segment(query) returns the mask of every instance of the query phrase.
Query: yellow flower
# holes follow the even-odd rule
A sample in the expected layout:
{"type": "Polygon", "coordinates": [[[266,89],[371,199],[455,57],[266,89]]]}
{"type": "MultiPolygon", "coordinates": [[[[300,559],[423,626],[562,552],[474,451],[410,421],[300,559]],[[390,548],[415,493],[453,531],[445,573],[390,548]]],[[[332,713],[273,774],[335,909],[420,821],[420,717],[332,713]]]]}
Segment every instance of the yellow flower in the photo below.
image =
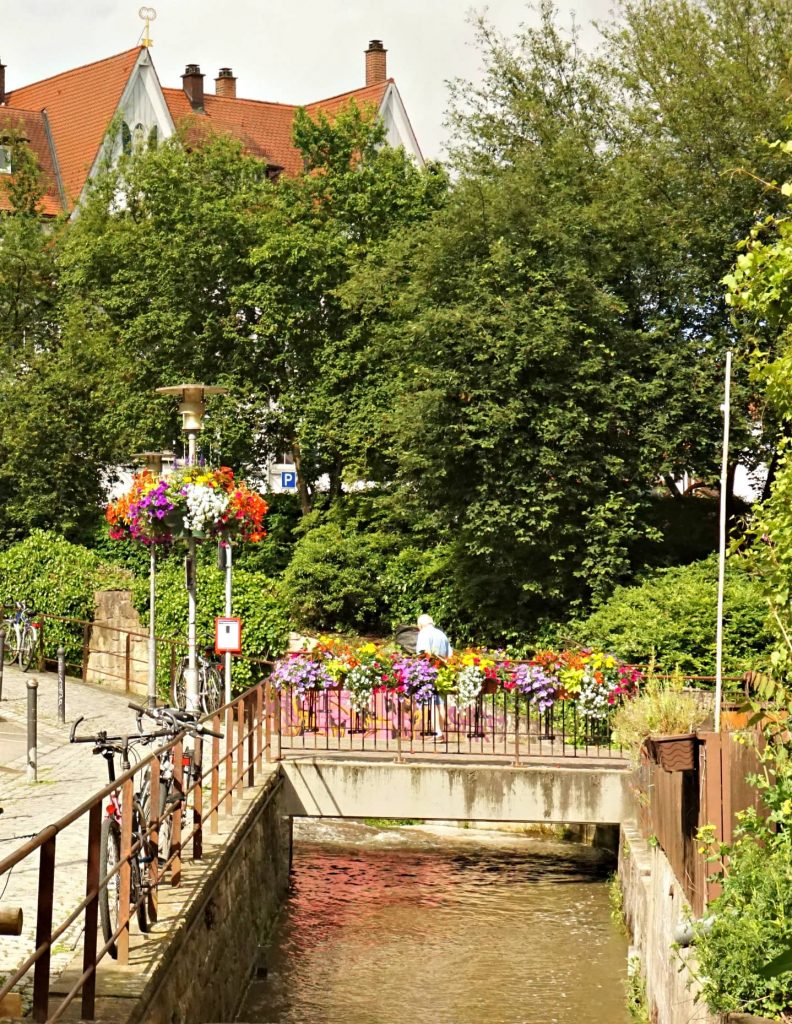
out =
{"type": "Polygon", "coordinates": [[[363,645],[359,650],[361,654],[370,655],[375,654],[377,649],[375,644],[371,643],[366,643],[368,644],[363,645]]]}

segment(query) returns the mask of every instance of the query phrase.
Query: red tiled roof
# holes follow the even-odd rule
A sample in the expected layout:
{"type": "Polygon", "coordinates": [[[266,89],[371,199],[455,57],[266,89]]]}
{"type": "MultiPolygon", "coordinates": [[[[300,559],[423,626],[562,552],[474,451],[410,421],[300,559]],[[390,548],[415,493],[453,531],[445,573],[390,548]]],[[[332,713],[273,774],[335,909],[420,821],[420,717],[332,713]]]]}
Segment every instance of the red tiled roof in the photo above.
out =
{"type": "Polygon", "coordinates": [[[71,208],[79,197],[139,55],[140,48],[136,47],[121,54],[74,69],[11,92],[7,99],[8,107],[47,112],[66,196],[71,208]]]}
{"type": "MultiPolygon", "coordinates": [[[[141,51],[139,46],[121,54],[76,68],[8,93],[6,111],[27,112],[34,118],[46,110],[66,201],[70,210],[78,200],[141,51]]],[[[173,120],[177,123],[189,118],[193,128],[206,128],[238,138],[248,152],[291,175],[300,172],[302,165],[299,153],[292,144],[292,123],[298,106],[205,94],[204,103],[205,115],[196,115],[182,89],[164,88],[163,92],[173,120]]],[[[306,105],[307,112],[314,117],[320,111],[332,116],[353,99],[361,106],[379,107],[390,83],[390,79],[382,83],[354,90],[306,105]]],[[[45,170],[51,177],[54,189],[48,192],[46,213],[53,207],[61,208],[49,145],[40,144],[37,138],[35,149],[45,170]]]]}
{"type": "MultiPolygon", "coordinates": [[[[37,160],[42,172],[45,191],[40,204],[40,212],[45,216],[56,216],[63,211],[51,147],[48,139],[44,115],[37,111],[30,111],[13,108],[0,107],[0,134],[17,135],[27,141],[37,160]]],[[[11,206],[3,184],[13,178],[2,175],[0,179],[0,210],[10,210],[11,206]]]]}
{"type": "MultiPolygon", "coordinates": [[[[182,89],[164,88],[163,92],[174,122],[179,123],[192,118],[191,126],[204,124],[218,133],[227,133],[239,139],[249,153],[262,159],[272,166],[281,167],[287,175],[297,174],[303,168],[299,152],[292,143],[292,124],[298,106],[237,98],[227,98],[205,93],[204,100],[205,115],[195,114],[182,89]]],[[[331,117],[351,100],[355,100],[361,107],[372,105],[378,109],[390,81],[356,90],[307,105],[306,110],[314,117],[320,110],[331,117]]]]}

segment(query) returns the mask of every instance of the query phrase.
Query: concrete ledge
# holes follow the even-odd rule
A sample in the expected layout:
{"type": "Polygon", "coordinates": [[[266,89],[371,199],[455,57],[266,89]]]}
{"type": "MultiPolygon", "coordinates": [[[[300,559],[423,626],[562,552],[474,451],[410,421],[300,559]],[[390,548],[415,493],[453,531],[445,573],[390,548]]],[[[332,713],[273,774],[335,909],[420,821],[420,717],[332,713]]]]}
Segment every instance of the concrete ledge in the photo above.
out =
{"type": "Polygon", "coordinates": [[[318,758],[287,759],[280,764],[286,780],[284,812],[295,816],[380,817],[550,823],[555,824],[619,824],[627,815],[630,807],[629,772],[626,768],[571,768],[542,765],[513,767],[472,764],[399,764],[367,761],[343,762],[318,758]]]}

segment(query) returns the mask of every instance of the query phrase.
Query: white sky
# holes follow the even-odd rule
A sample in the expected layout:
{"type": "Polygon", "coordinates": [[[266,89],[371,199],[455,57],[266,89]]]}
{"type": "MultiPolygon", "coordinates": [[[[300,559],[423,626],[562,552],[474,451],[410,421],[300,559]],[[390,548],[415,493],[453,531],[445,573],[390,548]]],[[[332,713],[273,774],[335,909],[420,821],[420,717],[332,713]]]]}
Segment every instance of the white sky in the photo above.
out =
{"type": "MultiPolygon", "coordinates": [[[[163,86],[179,86],[186,62],[200,63],[209,92],[220,66],[231,66],[238,78],[238,96],[291,103],[311,102],[364,84],[364,52],[370,39],[381,38],[388,51],[388,71],[396,80],[423,151],[428,158],[442,156],[443,116],[447,101],[446,80],[459,76],[475,80],[479,77],[479,61],[467,15],[472,10],[487,10],[490,20],[508,34],[533,15],[524,0],[490,0],[488,5],[459,0],[246,0],[152,0],[158,16],[152,27],[154,62],[163,86]]],[[[0,58],[7,66],[7,88],[11,89],[136,46],[142,29],[137,0],[0,0],[0,58]]],[[[611,0],[559,0],[564,17],[573,10],[580,26],[607,15],[611,0]]],[[[584,31],[584,41],[597,37],[592,29],[584,31]]]]}

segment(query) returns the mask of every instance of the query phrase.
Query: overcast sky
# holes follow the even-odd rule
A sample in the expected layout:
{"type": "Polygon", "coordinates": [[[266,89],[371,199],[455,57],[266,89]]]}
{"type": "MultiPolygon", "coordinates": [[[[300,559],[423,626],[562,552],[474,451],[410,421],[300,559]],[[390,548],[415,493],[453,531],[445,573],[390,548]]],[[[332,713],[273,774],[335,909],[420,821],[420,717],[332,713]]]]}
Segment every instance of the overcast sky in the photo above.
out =
{"type": "MultiPolygon", "coordinates": [[[[388,72],[395,77],[421,146],[428,157],[441,156],[448,79],[458,76],[477,79],[480,64],[468,18],[470,11],[487,9],[490,18],[500,29],[510,34],[532,14],[524,0],[492,0],[486,5],[456,0],[227,0],[153,0],[158,16],[152,28],[154,62],[163,85],[178,87],[186,62],[199,62],[209,88],[220,66],[231,66],[238,78],[238,96],[299,104],[330,96],[364,84],[364,51],[370,39],[381,38],[388,50],[388,72]]],[[[137,0],[0,0],[0,58],[7,66],[7,88],[14,88],[136,46],[142,29],[137,0]]],[[[610,0],[559,0],[565,16],[573,9],[581,25],[608,12],[610,0]]]]}

